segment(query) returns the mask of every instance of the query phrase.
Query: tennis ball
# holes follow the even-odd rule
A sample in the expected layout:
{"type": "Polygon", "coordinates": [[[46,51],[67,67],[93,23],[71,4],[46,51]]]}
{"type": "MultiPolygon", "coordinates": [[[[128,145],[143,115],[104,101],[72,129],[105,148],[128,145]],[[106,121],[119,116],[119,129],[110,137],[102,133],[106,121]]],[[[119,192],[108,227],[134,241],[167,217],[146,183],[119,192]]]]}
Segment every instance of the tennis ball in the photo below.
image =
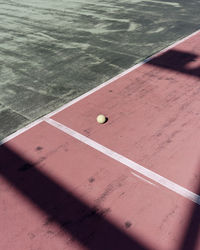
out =
{"type": "Polygon", "coordinates": [[[101,114],[97,116],[97,122],[101,124],[105,123],[106,121],[106,117],[103,115],[101,114]]]}

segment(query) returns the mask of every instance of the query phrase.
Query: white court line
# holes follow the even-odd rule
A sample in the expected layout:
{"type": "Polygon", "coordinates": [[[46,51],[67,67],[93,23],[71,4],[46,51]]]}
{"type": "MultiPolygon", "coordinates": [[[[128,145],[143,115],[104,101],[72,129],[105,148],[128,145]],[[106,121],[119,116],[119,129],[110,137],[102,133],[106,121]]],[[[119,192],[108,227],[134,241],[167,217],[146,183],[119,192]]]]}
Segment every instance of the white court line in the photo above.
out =
{"type": "Polygon", "coordinates": [[[200,196],[177,184],[144,167],[121,155],[104,146],[77,132],[58,122],[50,118],[46,118],[45,121],[49,124],[58,129],[78,140],[87,145],[91,147],[113,159],[117,161],[148,178],[170,190],[200,205],[200,196]]]}
{"type": "Polygon", "coordinates": [[[40,123],[46,119],[44,118],[49,118],[54,115],[67,108],[85,98],[95,92],[106,86],[122,77],[146,63],[153,59],[155,57],[162,53],[163,53],[171,49],[181,43],[196,35],[196,34],[200,32],[200,30],[197,30],[197,31],[186,37],[178,41],[164,49],[152,56],[137,64],[118,75],[107,81],[96,87],[84,94],[78,97],[71,101],[52,112],[44,116],[29,124],[23,128],[19,129],[19,130],[0,141],[0,145],[1,145],[11,140],[17,136],[21,134],[40,123]]]}

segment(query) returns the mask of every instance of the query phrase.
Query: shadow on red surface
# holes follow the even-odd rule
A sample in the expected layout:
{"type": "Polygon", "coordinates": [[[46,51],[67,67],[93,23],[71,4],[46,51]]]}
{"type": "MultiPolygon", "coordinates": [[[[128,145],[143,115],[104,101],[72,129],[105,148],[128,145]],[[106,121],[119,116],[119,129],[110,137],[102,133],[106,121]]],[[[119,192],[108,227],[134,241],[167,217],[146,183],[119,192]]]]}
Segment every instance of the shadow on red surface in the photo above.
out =
{"type": "Polygon", "coordinates": [[[75,240],[78,241],[89,249],[102,250],[102,249],[106,250],[118,250],[116,249],[131,250],[135,249],[142,250],[147,250],[147,248],[124,232],[111,222],[104,218],[105,211],[101,211],[98,207],[91,208],[77,197],[57,183],[46,176],[35,167],[4,145],[0,147],[0,174],[20,192],[40,209],[49,217],[47,223],[56,222],[61,227],[63,231],[70,233],[75,240]]]}
{"type": "MultiPolygon", "coordinates": [[[[52,180],[41,172],[33,165],[28,162],[4,145],[0,147],[0,173],[4,178],[8,182],[15,186],[15,188],[29,200],[35,204],[38,208],[46,214],[48,218],[47,223],[56,222],[62,230],[70,234],[77,241],[89,249],[100,250],[104,249],[105,250],[147,250],[152,248],[142,245],[142,243],[130,236],[103,216],[108,212],[101,210],[97,207],[90,207],[73,194],[54,181],[52,180]]],[[[188,222],[188,226],[185,232],[181,246],[176,250],[195,250],[196,244],[198,239],[200,222],[200,206],[195,204],[191,216],[188,222]]]]}
{"type": "MultiPolygon", "coordinates": [[[[148,62],[147,63],[156,67],[167,69],[180,73],[200,78],[200,66],[197,66],[190,68],[190,63],[194,63],[198,61],[198,65],[200,65],[200,56],[198,55],[186,52],[179,51],[174,49],[172,49],[154,58],[148,62]]],[[[196,243],[198,239],[199,235],[200,227],[200,206],[196,204],[193,209],[192,214],[191,212],[191,217],[188,222],[188,226],[184,236],[183,241],[179,249],[182,250],[192,250],[196,249],[196,243]]],[[[200,186],[199,184],[199,188],[196,193],[200,195],[200,186]]]]}
{"type": "MultiPolygon", "coordinates": [[[[192,217],[188,218],[188,225],[185,231],[185,233],[183,237],[183,240],[179,249],[182,250],[195,250],[200,249],[200,248],[197,248],[197,241],[200,235],[200,205],[196,204],[195,204],[191,212],[191,216],[192,217]]],[[[199,194],[200,196],[200,184],[198,190],[197,194],[199,194]]]]}
{"type": "Polygon", "coordinates": [[[181,73],[197,77],[200,77],[200,66],[189,68],[189,63],[196,62],[198,59],[200,63],[200,56],[196,55],[191,53],[178,51],[173,49],[174,50],[170,50],[154,58],[148,62],[147,63],[154,66],[162,68],[168,69],[181,73]]]}
{"type": "MultiPolygon", "coordinates": [[[[55,182],[45,175],[29,162],[28,162],[10,149],[5,144],[0,147],[0,174],[30,201],[32,202],[48,216],[48,222],[56,222],[62,229],[64,231],[71,234],[73,238],[89,249],[100,250],[146,250],[151,249],[147,246],[144,246],[142,243],[130,236],[107,219],[105,217],[106,211],[101,211],[98,207],[94,208],[90,207],[69,191],[64,189],[60,184],[55,182]]],[[[191,75],[196,77],[200,77],[200,68],[188,69],[187,66],[188,63],[197,59],[196,55],[188,53],[184,53],[179,51],[171,50],[152,60],[148,63],[155,66],[170,69],[185,74],[191,75]]],[[[195,250],[198,238],[200,227],[200,206],[195,204],[191,216],[188,220],[188,226],[185,230],[185,233],[181,244],[178,250],[195,250]]],[[[197,193],[200,194],[200,186],[197,193]]]]}

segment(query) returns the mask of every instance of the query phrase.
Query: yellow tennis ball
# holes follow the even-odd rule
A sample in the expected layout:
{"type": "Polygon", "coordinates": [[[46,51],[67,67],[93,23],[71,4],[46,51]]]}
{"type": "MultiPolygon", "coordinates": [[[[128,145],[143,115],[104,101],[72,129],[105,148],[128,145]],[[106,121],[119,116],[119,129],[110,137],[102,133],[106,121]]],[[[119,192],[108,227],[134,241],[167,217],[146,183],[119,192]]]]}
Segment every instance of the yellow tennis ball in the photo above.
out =
{"type": "Polygon", "coordinates": [[[105,123],[106,121],[106,117],[103,115],[101,114],[97,116],[97,122],[101,124],[105,123]]]}

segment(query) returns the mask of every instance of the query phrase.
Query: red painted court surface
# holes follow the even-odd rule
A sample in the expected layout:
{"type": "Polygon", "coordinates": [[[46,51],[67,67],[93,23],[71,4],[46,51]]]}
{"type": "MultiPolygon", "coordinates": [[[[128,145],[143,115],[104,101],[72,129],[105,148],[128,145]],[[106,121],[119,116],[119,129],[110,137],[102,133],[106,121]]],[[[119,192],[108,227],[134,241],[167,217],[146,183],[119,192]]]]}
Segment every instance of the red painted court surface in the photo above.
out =
{"type": "Polygon", "coordinates": [[[0,147],[0,250],[55,250],[74,249],[115,250],[119,249],[162,250],[195,250],[200,249],[200,89],[200,33],[199,32],[164,52],[160,53],[144,64],[118,78],[95,92],[55,114],[44,117],[39,124],[14,136],[0,147]],[[97,124],[96,117],[101,112],[109,118],[105,124],[97,124]]]}

